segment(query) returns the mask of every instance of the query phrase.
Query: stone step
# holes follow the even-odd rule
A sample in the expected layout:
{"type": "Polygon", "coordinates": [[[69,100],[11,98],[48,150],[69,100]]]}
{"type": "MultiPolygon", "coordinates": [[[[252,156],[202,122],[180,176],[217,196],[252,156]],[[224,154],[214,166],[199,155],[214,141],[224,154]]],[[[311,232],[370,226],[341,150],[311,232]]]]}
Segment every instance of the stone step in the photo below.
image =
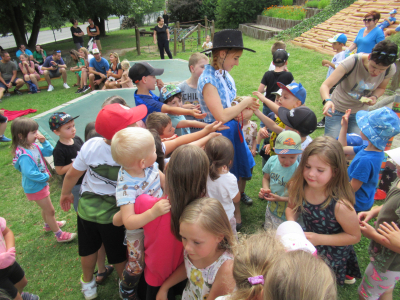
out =
{"type": "Polygon", "coordinates": [[[244,34],[251,37],[262,40],[266,40],[273,37],[274,36],[279,33],[282,29],[275,28],[263,25],[257,24],[240,24],[239,26],[239,30],[244,34]]]}

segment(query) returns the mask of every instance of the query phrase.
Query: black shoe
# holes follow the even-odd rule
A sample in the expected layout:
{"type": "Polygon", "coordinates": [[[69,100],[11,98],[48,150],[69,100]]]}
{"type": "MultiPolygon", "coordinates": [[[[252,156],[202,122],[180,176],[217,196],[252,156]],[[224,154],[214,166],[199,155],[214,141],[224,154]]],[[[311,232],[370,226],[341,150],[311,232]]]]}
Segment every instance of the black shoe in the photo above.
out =
{"type": "Polygon", "coordinates": [[[241,230],[242,226],[242,223],[236,223],[236,230],[237,232],[241,230]]]}
{"type": "Polygon", "coordinates": [[[325,118],[324,118],[319,122],[317,124],[317,128],[324,128],[325,126],[325,118]]]}
{"type": "Polygon", "coordinates": [[[82,93],[84,93],[89,90],[90,90],[90,86],[86,85],[82,88],[82,93]]]}
{"type": "Polygon", "coordinates": [[[248,196],[244,193],[241,194],[241,199],[240,199],[245,205],[249,205],[249,206],[253,204],[253,200],[248,196]]]}
{"type": "Polygon", "coordinates": [[[83,92],[83,88],[80,88],[74,93],[79,94],[83,92]]]}
{"type": "Polygon", "coordinates": [[[23,95],[23,93],[18,90],[14,89],[14,94],[19,95],[23,95]]]}

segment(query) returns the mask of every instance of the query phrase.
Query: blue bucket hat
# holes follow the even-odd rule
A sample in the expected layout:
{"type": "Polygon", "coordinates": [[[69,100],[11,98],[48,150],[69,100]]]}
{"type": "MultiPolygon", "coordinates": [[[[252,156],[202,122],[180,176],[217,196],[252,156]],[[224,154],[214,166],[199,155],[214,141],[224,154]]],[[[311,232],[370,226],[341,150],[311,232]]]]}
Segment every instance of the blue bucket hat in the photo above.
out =
{"type": "Polygon", "coordinates": [[[385,149],[386,145],[390,138],[400,133],[400,121],[395,112],[386,107],[381,108],[373,111],[360,111],[356,113],[356,120],[359,127],[361,131],[375,147],[381,150],[385,149]]]}
{"type": "Polygon", "coordinates": [[[163,102],[165,103],[167,99],[178,94],[182,92],[180,88],[176,85],[174,85],[170,84],[163,87],[160,92],[161,92],[161,97],[163,102]]]}
{"type": "Polygon", "coordinates": [[[286,86],[283,84],[279,82],[277,83],[279,87],[280,88],[287,91],[297,98],[297,99],[301,101],[302,104],[304,104],[306,99],[306,90],[302,85],[301,83],[292,83],[286,86]]]}

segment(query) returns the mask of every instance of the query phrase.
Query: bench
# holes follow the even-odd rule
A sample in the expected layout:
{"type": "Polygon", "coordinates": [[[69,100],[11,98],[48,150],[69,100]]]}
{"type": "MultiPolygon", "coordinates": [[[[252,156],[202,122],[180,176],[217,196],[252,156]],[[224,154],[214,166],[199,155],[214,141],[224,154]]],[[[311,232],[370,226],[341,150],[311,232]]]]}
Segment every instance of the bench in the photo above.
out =
{"type": "MultiPolygon", "coordinates": [[[[48,86],[45,78],[43,77],[42,77],[38,80],[38,84],[40,82],[46,82],[46,85],[40,86],[39,87],[40,90],[48,89],[48,86]]],[[[21,89],[18,91],[23,92],[29,92],[29,89],[25,88],[26,89],[21,89]]],[[[55,78],[51,78],[51,80],[61,79],[63,77],[53,77],[55,78]]],[[[13,91],[9,93],[14,93],[14,91],[13,91]]]]}
{"type": "Polygon", "coordinates": [[[140,31],[140,36],[145,36],[146,35],[153,36],[154,32],[152,31],[140,31]]]}

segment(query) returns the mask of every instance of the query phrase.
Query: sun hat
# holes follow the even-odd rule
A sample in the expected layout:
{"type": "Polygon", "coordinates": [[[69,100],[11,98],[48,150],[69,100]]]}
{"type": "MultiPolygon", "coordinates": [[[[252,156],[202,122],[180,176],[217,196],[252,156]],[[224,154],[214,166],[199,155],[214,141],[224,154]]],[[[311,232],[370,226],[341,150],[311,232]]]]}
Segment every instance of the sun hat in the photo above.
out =
{"type": "Polygon", "coordinates": [[[147,107],[144,105],[140,105],[132,108],[116,103],[107,105],[101,109],[97,116],[95,123],[95,131],[108,140],[111,140],[115,133],[122,129],[143,119],[147,114],[147,107]]]}
{"type": "Polygon", "coordinates": [[[176,85],[174,85],[170,84],[163,87],[160,92],[161,92],[161,97],[164,103],[165,103],[167,99],[180,93],[182,93],[181,89],[176,85]]]}
{"type": "Polygon", "coordinates": [[[390,109],[386,107],[381,108],[376,110],[370,111],[358,111],[356,114],[356,121],[361,131],[375,147],[381,150],[385,149],[386,145],[390,138],[400,133],[400,121],[395,112],[390,109]]]}
{"type": "Polygon", "coordinates": [[[277,229],[276,233],[276,237],[280,239],[281,242],[287,251],[293,251],[300,250],[311,253],[312,255],[317,256],[317,250],[312,243],[308,241],[301,227],[297,222],[293,221],[287,221],[280,224],[277,229]]]}
{"type": "Polygon", "coordinates": [[[52,131],[57,129],[61,127],[62,125],[66,124],[71,121],[79,117],[79,116],[73,117],[75,118],[72,117],[68,114],[64,112],[57,112],[53,114],[52,114],[49,119],[49,124],[50,128],[52,131]]]}
{"type": "Polygon", "coordinates": [[[302,85],[301,83],[292,83],[286,86],[283,84],[279,82],[277,84],[279,87],[280,88],[287,91],[297,98],[297,99],[301,101],[302,104],[304,104],[306,99],[306,90],[302,85]]]}
{"type": "Polygon", "coordinates": [[[214,36],[213,43],[213,47],[209,49],[199,52],[201,53],[214,50],[215,49],[230,48],[234,48],[241,49],[253,52],[257,51],[247,48],[244,47],[243,44],[242,32],[238,30],[232,29],[226,29],[215,33],[214,36]]]}
{"type": "Polygon", "coordinates": [[[344,34],[337,34],[332,38],[328,39],[328,42],[332,43],[337,42],[344,44],[346,44],[347,40],[347,36],[344,34]]]}
{"type": "Polygon", "coordinates": [[[398,147],[398,148],[385,151],[386,154],[398,165],[400,165],[400,147],[398,147]]]}
{"type": "Polygon", "coordinates": [[[317,126],[317,119],[315,113],[309,108],[305,106],[300,106],[290,110],[284,107],[279,107],[278,111],[278,115],[281,121],[286,125],[298,131],[303,135],[308,135],[312,133],[316,130],[317,126]]]}
{"type": "Polygon", "coordinates": [[[152,67],[149,63],[145,62],[138,62],[133,65],[129,70],[129,76],[131,80],[135,83],[138,83],[143,77],[148,76],[158,76],[163,74],[164,73],[164,69],[152,67]]]}
{"type": "Polygon", "coordinates": [[[300,135],[293,131],[287,130],[282,132],[277,136],[277,137],[275,141],[275,147],[274,152],[277,154],[301,154],[302,152],[301,143],[301,139],[300,135]]]}
{"type": "Polygon", "coordinates": [[[93,54],[99,54],[100,52],[98,48],[93,48],[92,51],[93,54]]]}

